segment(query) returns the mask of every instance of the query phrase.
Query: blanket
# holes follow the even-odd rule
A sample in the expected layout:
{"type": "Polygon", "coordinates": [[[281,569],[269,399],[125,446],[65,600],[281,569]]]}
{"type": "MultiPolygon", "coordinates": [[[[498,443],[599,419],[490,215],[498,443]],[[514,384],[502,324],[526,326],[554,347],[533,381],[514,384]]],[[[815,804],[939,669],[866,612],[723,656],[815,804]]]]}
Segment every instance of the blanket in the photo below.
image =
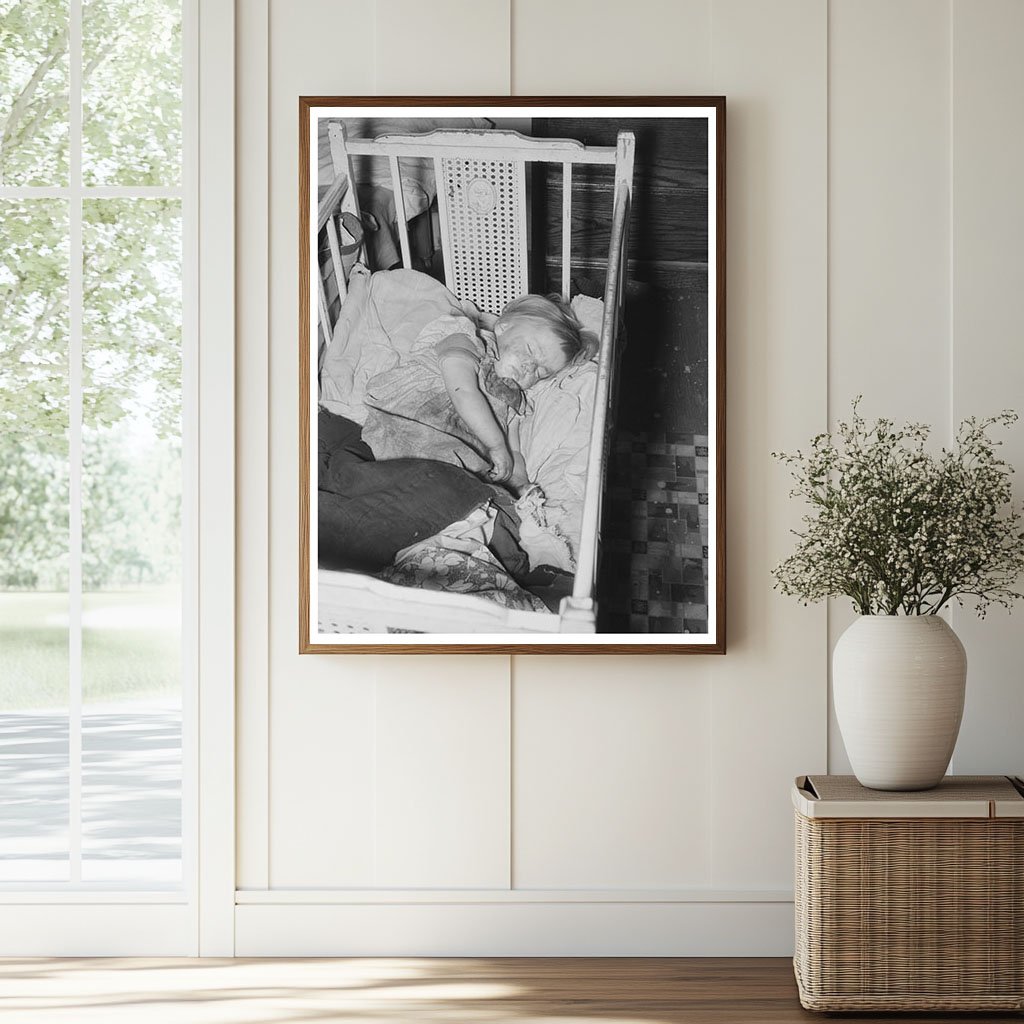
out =
{"type": "Polygon", "coordinates": [[[321,409],[318,419],[318,561],[325,568],[375,573],[391,563],[399,551],[445,529],[491,498],[493,492],[488,485],[458,467],[426,459],[398,459],[377,463],[361,438],[358,425],[321,409]]]}
{"type": "Polygon", "coordinates": [[[318,562],[321,568],[368,573],[398,585],[479,595],[509,608],[552,612],[571,590],[571,576],[551,569],[533,570],[519,542],[519,519],[509,496],[458,467],[432,460],[404,458],[377,462],[361,437],[359,426],[321,409],[318,420],[318,562]]]}
{"type": "MultiPolygon", "coordinates": [[[[398,366],[401,360],[410,358],[416,340],[427,325],[441,317],[467,317],[481,327],[490,326],[472,303],[463,303],[443,285],[423,273],[405,270],[371,273],[356,266],[349,282],[349,292],[320,366],[320,405],[361,425],[367,421],[367,385],[371,379],[398,366]]],[[[530,480],[538,485],[544,497],[543,528],[567,539],[569,544],[532,544],[533,532],[522,539],[535,564],[548,563],[570,572],[575,569],[588,459],[597,365],[588,360],[529,390],[520,429],[520,440],[530,480]]],[[[599,329],[601,308],[581,308],[579,296],[572,301],[586,328],[599,329]]]]}
{"type": "Polygon", "coordinates": [[[523,402],[523,392],[511,382],[503,382],[493,374],[493,353],[488,353],[483,341],[476,337],[476,325],[466,316],[443,315],[426,326],[397,367],[383,372],[369,379],[363,399],[369,410],[364,423],[363,437],[379,460],[411,455],[452,463],[479,475],[485,474],[491,465],[486,447],[466,425],[456,410],[445,384],[437,347],[451,335],[461,335],[473,340],[478,367],[479,386],[498,423],[507,423],[511,410],[518,412],[523,402]]]}
{"type": "Polygon", "coordinates": [[[366,386],[370,379],[397,366],[402,357],[409,354],[415,341],[428,324],[444,315],[463,315],[463,310],[457,299],[441,284],[424,274],[409,270],[395,270],[372,274],[358,264],[350,275],[348,293],[320,367],[320,405],[330,411],[362,425],[367,417],[366,386]]]}

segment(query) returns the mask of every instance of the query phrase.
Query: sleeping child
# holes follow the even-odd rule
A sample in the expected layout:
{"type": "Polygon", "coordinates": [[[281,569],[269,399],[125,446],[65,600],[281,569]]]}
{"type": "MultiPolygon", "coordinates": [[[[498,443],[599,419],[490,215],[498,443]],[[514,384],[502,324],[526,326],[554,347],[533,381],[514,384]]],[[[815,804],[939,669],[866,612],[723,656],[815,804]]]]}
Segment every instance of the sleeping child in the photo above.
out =
{"type": "Polygon", "coordinates": [[[518,494],[528,484],[524,459],[518,448],[518,420],[526,407],[526,391],[590,354],[577,317],[561,296],[525,295],[509,303],[493,324],[493,332],[474,324],[468,317],[441,316],[424,328],[399,366],[372,377],[366,387],[365,404],[368,410],[362,435],[377,459],[419,457],[456,464],[491,482],[504,484],[518,494]]]}

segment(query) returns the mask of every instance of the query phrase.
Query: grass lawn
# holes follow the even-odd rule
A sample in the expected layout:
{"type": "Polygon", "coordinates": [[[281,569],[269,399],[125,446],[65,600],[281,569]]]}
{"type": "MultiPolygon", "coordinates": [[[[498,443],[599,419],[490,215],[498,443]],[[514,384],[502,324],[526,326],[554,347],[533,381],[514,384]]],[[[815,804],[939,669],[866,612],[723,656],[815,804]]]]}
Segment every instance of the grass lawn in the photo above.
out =
{"type": "MultiPolygon", "coordinates": [[[[90,593],[83,596],[83,701],[87,703],[178,694],[181,688],[180,617],[180,592],[175,588],[90,593]]],[[[22,592],[0,592],[0,711],[47,707],[63,707],[68,705],[68,600],[65,594],[22,592]]]]}

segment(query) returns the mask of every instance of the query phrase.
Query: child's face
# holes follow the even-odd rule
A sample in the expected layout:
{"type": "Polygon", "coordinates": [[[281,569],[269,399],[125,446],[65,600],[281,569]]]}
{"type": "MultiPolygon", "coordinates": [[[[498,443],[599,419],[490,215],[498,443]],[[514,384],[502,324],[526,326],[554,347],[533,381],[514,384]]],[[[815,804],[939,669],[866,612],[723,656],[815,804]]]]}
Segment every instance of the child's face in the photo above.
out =
{"type": "Polygon", "coordinates": [[[569,361],[557,336],[550,330],[529,320],[513,320],[496,326],[496,342],[499,356],[494,367],[499,375],[513,380],[526,390],[543,380],[552,377],[566,366],[569,361]]]}

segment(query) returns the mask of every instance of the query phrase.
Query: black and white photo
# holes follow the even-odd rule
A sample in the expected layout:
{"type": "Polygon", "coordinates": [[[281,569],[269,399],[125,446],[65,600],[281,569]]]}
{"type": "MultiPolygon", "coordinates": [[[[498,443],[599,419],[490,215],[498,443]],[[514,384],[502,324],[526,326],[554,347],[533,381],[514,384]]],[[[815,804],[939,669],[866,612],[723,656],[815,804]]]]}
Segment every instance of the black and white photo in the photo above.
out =
{"type": "Polygon", "coordinates": [[[390,100],[304,98],[300,104],[301,607],[300,650],[314,652],[412,651],[721,652],[724,648],[723,446],[724,100],[390,100]]]}

